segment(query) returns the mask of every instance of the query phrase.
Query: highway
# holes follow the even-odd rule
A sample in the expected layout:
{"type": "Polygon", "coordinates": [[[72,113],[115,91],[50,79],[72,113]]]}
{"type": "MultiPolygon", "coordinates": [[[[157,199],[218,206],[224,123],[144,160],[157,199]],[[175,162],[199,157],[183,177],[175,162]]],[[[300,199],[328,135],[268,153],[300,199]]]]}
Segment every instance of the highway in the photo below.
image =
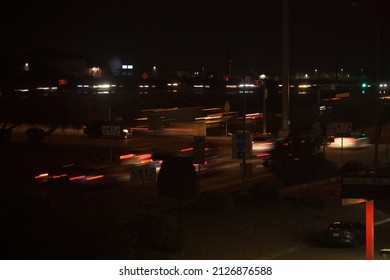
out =
{"type": "MultiPolygon", "coordinates": [[[[124,169],[124,176],[120,182],[106,185],[86,185],[79,188],[57,188],[53,185],[41,186],[35,185],[27,186],[33,194],[43,195],[51,200],[51,211],[57,216],[65,220],[78,219],[87,220],[93,217],[101,217],[109,219],[108,215],[114,215],[118,219],[124,219],[148,213],[158,212],[179,206],[179,201],[161,197],[158,194],[155,181],[131,181],[130,176],[130,169],[124,169]]],[[[243,182],[239,166],[242,160],[232,159],[231,142],[229,137],[208,137],[205,142],[217,148],[217,157],[213,158],[213,167],[210,174],[199,175],[200,192],[212,190],[224,190],[228,191],[241,190],[255,182],[273,179],[274,175],[267,169],[263,167],[260,159],[247,160],[253,167],[252,177],[243,182]]],[[[95,147],[101,147],[111,161],[117,161],[118,151],[141,148],[152,148],[164,151],[168,151],[188,147],[193,144],[193,137],[189,136],[172,137],[147,135],[136,135],[128,139],[93,139],[80,136],[62,136],[54,135],[44,141],[52,146],[67,146],[74,145],[88,148],[95,147]]],[[[317,245],[305,244],[294,248],[290,248],[266,257],[268,259],[347,259],[365,259],[365,249],[363,245],[356,249],[346,248],[327,248],[317,245]]],[[[334,196],[339,196],[341,186],[339,182],[333,179],[322,184],[309,184],[285,190],[282,195],[334,196]]],[[[343,151],[342,158],[344,162],[356,160],[370,165],[374,156],[374,147],[370,146],[364,149],[343,151]]],[[[375,228],[375,248],[389,248],[387,236],[390,236],[390,228],[389,223],[380,223],[375,228]]],[[[341,151],[337,149],[325,149],[326,157],[341,165],[340,156],[341,151]]],[[[379,149],[381,162],[386,162],[386,145],[380,145],[379,149]]],[[[14,141],[24,142],[23,135],[15,135],[14,141]]],[[[184,200],[184,203],[193,203],[197,198],[184,200]]],[[[378,249],[375,253],[376,260],[380,258],[378,249]]]]}
{"type": "MultiPolygon", "coordinates": [[[[67,208],[67,215],[79,215],[84,212],[87,217],[92,211],[100,212],[103,205],[119,208],[126,208],[126,215],[138,215],[144,213],[157,212],[178,206],[178,201],[160,197],[157,192],[156,181],[133,181],[130,177],[131,166],[122,166],[122,174],[120,182],[115,182],[103,185],[92,185],[80,186],[79,192],[73,188],[57,188],[51,185],[35,188],[36,192],[43,193],[51,198],[54,208],[60,211],[67,208]],[[72,207],[65,207],[70,204],[72,207]]],[[[207,164],[208,168],[205,173],[199,176],[200,192],[220,189],[225,191],[244,190],[253,183],[274,178],[273,174],[267,169],[263,167],[260,159],[247,160],[247,163],[252,163],[252,177],[243,181],[240,169],[241,159],[232,159],[232,155],[230,138],[224,137],[211,137],[205,142],[217,148],[216,157],[211,158],[207,164]]],[[[44,141],[52,146],[61,145],[68,147],[72,145],[84,147],[91,150],[99,148],[99,152],[107,154],[103,157],[106,162],[99,164],[115,164],[118,160],[118,154],[131,150],[144,149],[157,150],[165,153],[193,146],[193,136],[168,136],[136,135],[128,139],[97,139],[80,136],[73,136],[53,135],[44,141]]],[[[14,142],[26,142],[23,134],[17,134],[12,137],[14,142]]],[[[61,158],[53,156],[53,165],[68,163],[69,162],[61,162],[61,158]]],[[[184,201],[184,203],[192,203],[196,198],[184,201]]],[[[35,166],[42,165],[38,162],[34,162],[35,166]]]]}

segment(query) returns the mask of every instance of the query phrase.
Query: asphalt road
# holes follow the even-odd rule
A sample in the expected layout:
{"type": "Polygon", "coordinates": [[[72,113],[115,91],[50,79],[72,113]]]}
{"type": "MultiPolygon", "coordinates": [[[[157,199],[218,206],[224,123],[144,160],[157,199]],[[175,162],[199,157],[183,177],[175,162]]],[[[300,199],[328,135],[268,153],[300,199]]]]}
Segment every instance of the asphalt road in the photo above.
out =
{"type": "MultiPolygon", "coordinates": [[[[24,185],[23,190],[29,190],[33,194],[42,194],[51,199],[51,211],[64,219],[85,219],[98,215],[104,215],[105,209],[110,209],[110,213],[114,213],[118,219],[141,214],[157,212],[179,206],[176,200],[159,197],[155,182],[151,181],[143,182],[134,182],[129,179],[118,184],[100,187],[91,186],[91,191],[70,189],[36,188],[36,185],[24,185]]],[[[253,165],[253,177],[246,181],[242,180],[239,167],[241,160],[232,159],[230,138],[222,137],[210,137],[206,142],[220,147],[214,168],[214,175],[200,177],[200,191],[220,189],[230,190],[244,189],[246,185],[259,180],[271,179],[274,175],[263,167],[260,160],[249,160],[253,165]]],[[[51,136],[46,143],[68,146],[72,145],[85,147],[89,150],[102,147],[106,154],[105,159],[110,158],[118,149],[151,148],[160,148],[167,151],[192,145],[193,137],[186,136],[180,137],[153,137],[149,135],[120,140],[121,139],[91,139],[80,136],[51,136]]],[[[296,248],[291,248],[269,257],[271,259],[364,259],[364,245],[356,249],[338,248],[326,248],[310,245],[296,248]]],[[[47,158],[43,156],[30,158],[27,154],[19,154],[17,159],[12,158],[7,162],[2,161],[2,170],[12,170],[12,174],[7,177],[17,181],[24,176],[18,176],[18,169],[23,163],[30,162],[30,167],[37,167],[47,158]]],[[[364,149],[343,151],[343,161],[354,160],[361,161],[370,164],[375,148],[371,146],[364,149]]],[[[330,182],[314,189],[309,188],[299,189],[300,196],[305,192],[309,195],[335,195],[340,189],[340,184],[336,182],[330,182]]],[[[375,243],[378,248],[389,247],[387,240],[390,233],[388,224],[381,224],[376,227],[375,243]]],[[[332,150],[329,149],[325,151],[327,157],[336,162],[341,154],[339,149],[332,150]]],[[[384,163],[386,159],[386,145],[380,145],[380,158],[384,163]]],[[[2,195],[6,194],[4,184],[0,190],[2,195]]],[[[64,159],[51,154],[55,159],[60,161],[64,159]]],[[[20,139],[23,143],[23,135],[19,135],[20,139]]],[[[380,258],[377,251],[375,258],[380,258]]],[[[66,155],[70,158],[76,155],[66,155]]],[[[192,203],[189,199],[186,203],[192,203]]],[[[29,181],[24,179],[24,183],[29,181]]]]}
{"type": "MultiPolygon", "coordinates": [[[[106,165],[117,161],[119,151],[124,152],[135,149],[156,149],[160,151],[171,151],[193,146],[193,137],[186,136],[174,137],[146,135],[139,135],[126,139],[95,139],[82,136],[71,136],[53,135],[44,141],[54,147],[46,156],[36,150],[36,156],[30,156],[13,155],[10,151],[8,163],[2,162],[13,173],[10,179],[16,182],[27,175],[23,173],[27,169],[35,169],[28,172],[30,178],[44,167],[48,167],[51,165],[66,164],[81,159],[85,151],[86,157],[90,156],[89,151],[99,151],[106,165]],[[64,154],[56,151],[56,146],[75,147],[81,146],[82,154],[76,147],[74,154],[64,154]]],[[[75,209],[73,215],[77,215],[81,208],[85,210],[85,216],[94,211],[98,212],[101,205],[114,205],[118,207],[126,205],[127,215],[137,215],[143,213],[157,212],[177,206],[177,201],[160,197],[157,190],[155,181],[132,181],[129,175],[132,168],[124,166],[122,170],[123,174],[121,181],[99,186],[93,185],[83,186],[78,192],[73,188],[58,188],[53,185],[38,186],[27,179],[23,180],[23,191],[43,194],[50,197],[54,207],[59,211],[70,204],[79,206],[68,208],[67,212],[70,216],[73,208],[75,209]]],[[[240,169],[241,160],[232,159],[230,138],[209,138],[207,143],[215,146],[219,146],[216,157],[210,160],[207,171],[199,176],[200,192],[221,189],[228,191],[244,189],[254,182],[274,178],[273,174],[262,166],[261,160],[247,160],[247,163],[252,163],[253,170],[251,178],[243,180],[240,169]]],[[[13,142],[25,142],[24,135],[18,134],[13,136],[13,142]]],[[[184,202],[191,203],[192,199],[184,202]]]]}
{"type": "MultiPolygon", "coordinates": [[[[326,247],[318,245],[305,245],[287,249],[265,257],[266,259],[281,260],[366,260],[366,246],[363,244],[356,248],[342,247],[326,247]]],[[[390,255],[381,255],[380,250],[384,248],[390,248],[390,219],[381,221],[377,221],[374,228],[374,260],[386,259],[390,259],[390,255]]]]}

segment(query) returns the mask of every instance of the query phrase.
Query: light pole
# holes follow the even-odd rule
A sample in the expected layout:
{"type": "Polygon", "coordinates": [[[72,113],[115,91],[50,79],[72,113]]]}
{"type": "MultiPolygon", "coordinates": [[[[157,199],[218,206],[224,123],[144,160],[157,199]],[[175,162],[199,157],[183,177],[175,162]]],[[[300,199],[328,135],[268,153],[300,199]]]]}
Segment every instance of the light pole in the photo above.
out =
{"type": "MultiPolygon", "coordinates": [[[[367,8],[368,7],[363,7],[362,11],[363,10],[367,15],[375,24],[376,36],[376,55],[375,59],[376,77],[376,83],[374,95],[375,119],[375,133],[374,142],[375,146],[374,153],[374,159],[373,166],[379,166],[378,155],[379,129],[380,122],[379,117],[379,80],[379,68],[380,46],[380,23],[379,14],[375,15],[371,14],[367,8]]],[[[366,260],[373,260],[374,258],[374,200],[370,199],[367,199],[366,203],[366,260]]],[[[351,6],[354,7],[361,7],[361,5],[356,3],[352,3],[351,6]]]]}
{"type": "MultiPolygon", "coordinates": [[[[375,114],[374,119],[375,124],[374,137],[374,157],[373,166],[379,166],[378,151],[379,140],[380,128],[379,130],[380,125],[380,121],[379,108],[380,110],[379,95],[380,92],[379,87],[379,71],[380,65],[379,67],[380,59],[380,19],[379,14],[376,15],[371,13],[368,8],[361,5],[363,4],[353,2],[350,7],[356,7],[361,8],[361,10],[365,12],[368,18],[373,22],[375,26],[376,38],[376,46],[375,69],[375,76],[376,83],[374,95],[374,102],[375,114]]],[[[379,7],[378,10],[379,12],[379,7]]]]}
{"type": "Polygon", "coordinates": [[[266,115],[267,105],[268,91],[266,81],[266,76],[267,75],[263,74],[259,76],[260,78],[263,82],[264,89],[263,94],[263,118],[262,133],[265,134],[267,133],[267,113],[266,115]]]}
{"type": "MultiPolygon", "coordinates": [[[[243,128],[243,135],[247,135],[246,126],[246,93],[247,95],[246,86],[247,82],[249,82],[247,78],[249,77],[247,76],[246,75],[244,79],[243,92],[243,121],[242,126],[243,124],[242,130],[243,128]]],[[[242,194],[247,194],[246,180],[247,176],[247,166],[246,159],[247,155],[245,154],[242,159],[242,194]]]]}
{"type": "Polygon", "coordinates": [[[378,18],[376,21],[376,84],[375,91],[376,89],[375,104],[375,125],[374,154],[374,166],[378,166],[379,165],[378,154],[378,146],[380,133],[379,126],[380,126],[379,113],[380,106],[379,101],[379,64],[380,42],[380,26],[378,18]]]}
{"type": "Polygon", "coordinates": [[[282,65],[283,63],[282,70],[283,75],[282,80],[282,118],[281,129],[279,132],[279,136],[284,138],[288,137],[289,133],[289,0],[283,0],[283,19],[282,42],[282,65]]]}

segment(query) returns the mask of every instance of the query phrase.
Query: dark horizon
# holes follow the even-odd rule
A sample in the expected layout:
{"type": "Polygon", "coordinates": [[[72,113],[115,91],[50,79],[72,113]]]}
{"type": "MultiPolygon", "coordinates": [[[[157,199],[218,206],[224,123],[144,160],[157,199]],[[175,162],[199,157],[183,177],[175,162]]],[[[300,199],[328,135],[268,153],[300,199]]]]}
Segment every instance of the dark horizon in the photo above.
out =
{"type": "MultiPolygon", "coordinates": [[[[20,54],[33,48],[50,48],[81,55],[90,58],[107,60],[118,57],[134,64],[153,64],[164,63],[176,68],[204,68],[221,72],[227,72],[229,58],[233,74],[252,71],[258,73],[281,72],[282,64],[282,0],[270,2],[260,1],[248,5],[232,6],[226,4],[197,2],[196,4],[154,3],[150,5],[133,5],[119,1],[111,1],[107,3],[103,1],[58,1],[54,3],[37,2],[24,4],[23,9],[11,3],[5,8],[5,15],[1,20],[3,38],[0,50],[0,56],[11,56],[20,54]]],[[[351,1],[344,0],[340,1],[334,0],[323,2],[302,0],[290,1],[290,68],[292,72],[320,70],[329,72],[341,67],[346,72],[356,72],[361,68],[372,70],[376,67],[376,30],[376,23],[380,21],[379,58],[380,67],[387,68],[390,64],[390,57],[385,51],[390,44],[387,34],[389,30],[389,21],[381,17],[378,11],[385,11],[389,4],[377,1],[360,1],[360,5],[351,5],[351,1]]]]}

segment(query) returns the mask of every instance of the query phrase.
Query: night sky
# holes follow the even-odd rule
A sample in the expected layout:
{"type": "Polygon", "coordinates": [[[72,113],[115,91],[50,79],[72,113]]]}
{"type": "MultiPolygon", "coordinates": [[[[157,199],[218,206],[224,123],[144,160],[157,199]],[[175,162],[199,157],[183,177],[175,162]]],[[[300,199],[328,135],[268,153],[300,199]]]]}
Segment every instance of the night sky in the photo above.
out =
{"type": "MultiPolygon", "coordinates": [[[[282,72],[282,0],[264,1],[172,1],[107,1],[101,0],[89,1],[58,0],[48,1],[10,2],[2,8],[2,15],[0,19],[1,37],[0,56],[16,55],[32,48],[53,48],[93,58],[111,59],[118,56],[132,63],[165,63],[176,68],[204,68],[220,71],[227,71],[227,57],[231,57],[233,74],[244,70],[259,73],[282,72]]],[[[362,4],[358,7],[351,6],[351,1],[343,0],[313,1],[305,0],[290,0],[290,66],[292,71],[332,71],[336,68],[342,68],[346,71],[357,71],[361,68],[375,68],[376,32],[376,23],[380,22],[381,67],[390,64],[388,52],[389,48],[390,21],[382,15],[390,12],[390,5],[385,1],[374,0],[358,1],[362,4]]]]}

